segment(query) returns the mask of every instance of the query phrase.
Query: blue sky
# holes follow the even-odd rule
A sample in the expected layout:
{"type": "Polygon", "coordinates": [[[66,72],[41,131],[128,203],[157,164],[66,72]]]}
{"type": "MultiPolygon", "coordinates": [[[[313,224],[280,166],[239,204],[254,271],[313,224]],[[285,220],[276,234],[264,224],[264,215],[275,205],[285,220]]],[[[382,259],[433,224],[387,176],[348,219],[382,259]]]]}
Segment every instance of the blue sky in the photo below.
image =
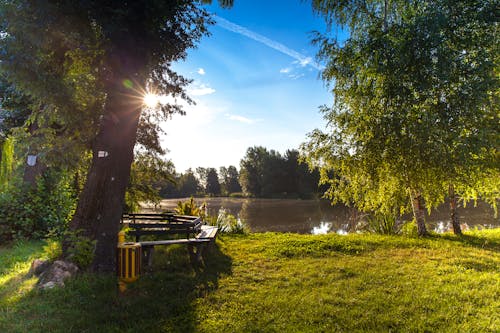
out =
{"type": "Polygon", "coordinates": [[[262,1],[236,0],[233,8],[229,10],[220,9],[216,4],[207,7],[216,17],[217,24],[210,28],[212,35],[203,39],[197,49],[190,50],[187,60],[174,65],[174,70],[194,80],[187,92],[196,102],[196,106],[186,106],[187,116],[176,115],[162,126],[168,134],[162,138],[162,145],[169,150],[167,157],[173,161],[179,173],[190,167],[216,167],[234,165],[238,167],[248,147],[257,145],[283,152],[287,149],[297,148],[306,138],[306,134],[316,128],[325,126],[318,109],[320,105],[332,103],[333,97],[319,77],[321,65],[315,62],[316,47],[310,44],[312,30],[325,32],[326,26],[320,17],[313,15],[310,4],[297,0],[262,1]]]}

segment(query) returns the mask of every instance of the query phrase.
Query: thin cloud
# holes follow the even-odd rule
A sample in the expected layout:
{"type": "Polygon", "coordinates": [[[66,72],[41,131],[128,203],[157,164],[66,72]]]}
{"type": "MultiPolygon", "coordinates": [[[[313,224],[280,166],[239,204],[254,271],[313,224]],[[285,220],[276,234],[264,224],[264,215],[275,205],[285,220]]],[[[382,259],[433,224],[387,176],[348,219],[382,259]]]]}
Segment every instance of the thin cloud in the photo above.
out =
{"type": "Polygon", "coordinates": [[[204,69],[203,68],[199,68],[197,72],[199,75],[205,75],[206,73],[204,69]]]}
{"type": "Polygon", "coordinates": [[[201,96],[208,95],[212,94],[216,92],[216,90],[204,84],[200,84],[195,87],[188,90],[188,94],[195,96],[201,96]]]}
{"type": "Polygon", "coordinates": [[[289,75],[289,78],[296,80],[300,78],[306,76],[302,73],[298,74],[293,74],[289,75]]]}
{"type": "Polygon", "coordinates": [[[249,124],[253,124],[261,120],[256,119],[251,119],[243,116],[230,114],[226,114],[227,117],[231,120],[237,121],[243,123],[249,124]]]}
{"type": "Polygon", "coordinates": [[[309,65],[319,70],[323,70],[322,66],[314,62],[312,62],[312,58],[304,55],[278,42],[261,35],[246,28],[237,24],[231,22],[217,15],[216,24],[222,28],[249,38],[254,40],[278,51],[291,57],[295,59],[303,66],[309,65]]]}
{"type": "Polygon", "coordinates": [[[307,66],[308,65],[313,64],[312,59],[311,57],[308,57],[304,58],[305,59],[295,61],[294,63],[296,63],[303,67],[307,66]]]}
{"type": "Polygon", "coordinates": [[[280,73],[281,73],[285,74],[290,72],[291,70],[291,68],[282,68],[284,69],[280,69],[280,73]]]}

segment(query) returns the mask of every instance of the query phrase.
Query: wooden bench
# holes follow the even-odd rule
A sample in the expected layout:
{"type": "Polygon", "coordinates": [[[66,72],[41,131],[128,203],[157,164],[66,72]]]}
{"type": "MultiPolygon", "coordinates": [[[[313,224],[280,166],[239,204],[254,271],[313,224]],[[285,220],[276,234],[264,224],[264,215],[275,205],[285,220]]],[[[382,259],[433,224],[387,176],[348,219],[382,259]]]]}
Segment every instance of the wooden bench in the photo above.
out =
{"type": "Polygon", "coordinates": [[[143,256],[143,261],[146,265],[151,266],[154,247],[161,245],[187,244],[191,262],[194,265],[202,263],[203,252],[207,246],[214,242],[218,231],[217,227],[204,225],[202,219],[199,217],[174,214],[170,213],[153,214],[151,213],[123,214],[122,219],[122,224],[127,224],[130,229],[128,233],[135,236],[136,242],[141,244],[143,256]],[[185,238],[166,239],[160,240],[144,241],[140,241],[140,237],[146,235],[184,235],[185,238]]]}

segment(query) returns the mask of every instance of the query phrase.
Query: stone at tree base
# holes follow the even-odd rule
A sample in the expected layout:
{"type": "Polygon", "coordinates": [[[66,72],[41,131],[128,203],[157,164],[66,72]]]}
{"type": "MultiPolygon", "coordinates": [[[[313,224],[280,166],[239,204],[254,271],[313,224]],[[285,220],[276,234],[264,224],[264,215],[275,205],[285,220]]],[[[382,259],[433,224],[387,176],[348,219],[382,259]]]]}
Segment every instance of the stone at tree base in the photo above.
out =
{"type": "Polygon", "coordinates": [[[28,272],[28,277],[32,277],[33,275],[38,276],[42,273],[49,267],[51,263],[49,260],[35,259],[32,263],[29,271],[28,272]]]}
{"type": "Polygon", "coordinates": [[[50,289],[57,286],[62,287],[64,286],[64,280],[76,274],[79,268],[74,264],[66,261],[58,260],[53,263],[53,264],[40,274],[39,280],[37,284],[38,288],[43,289],[50,289]]]}

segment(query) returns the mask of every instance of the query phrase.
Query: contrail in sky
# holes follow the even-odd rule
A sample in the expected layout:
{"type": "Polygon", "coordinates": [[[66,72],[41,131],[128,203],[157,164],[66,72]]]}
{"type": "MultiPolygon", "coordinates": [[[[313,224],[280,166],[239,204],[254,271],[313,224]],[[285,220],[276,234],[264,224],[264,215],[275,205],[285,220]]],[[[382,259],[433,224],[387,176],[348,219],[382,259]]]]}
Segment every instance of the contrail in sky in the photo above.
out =
{"type": "Polygon", "coordinates": [[[216,16],[216,24],[222,28],[227,30],[244,36],[254,40],[278,51],[291,57],[295,59],[303,66],[309,65],[319,70],[324,70],[319,64],[315,63],[311,57],[307,57],[296,51],[276,41],[270,39],[257,33],[250,30],[244,27],[231,22],[219,16],[216,16]]]}

